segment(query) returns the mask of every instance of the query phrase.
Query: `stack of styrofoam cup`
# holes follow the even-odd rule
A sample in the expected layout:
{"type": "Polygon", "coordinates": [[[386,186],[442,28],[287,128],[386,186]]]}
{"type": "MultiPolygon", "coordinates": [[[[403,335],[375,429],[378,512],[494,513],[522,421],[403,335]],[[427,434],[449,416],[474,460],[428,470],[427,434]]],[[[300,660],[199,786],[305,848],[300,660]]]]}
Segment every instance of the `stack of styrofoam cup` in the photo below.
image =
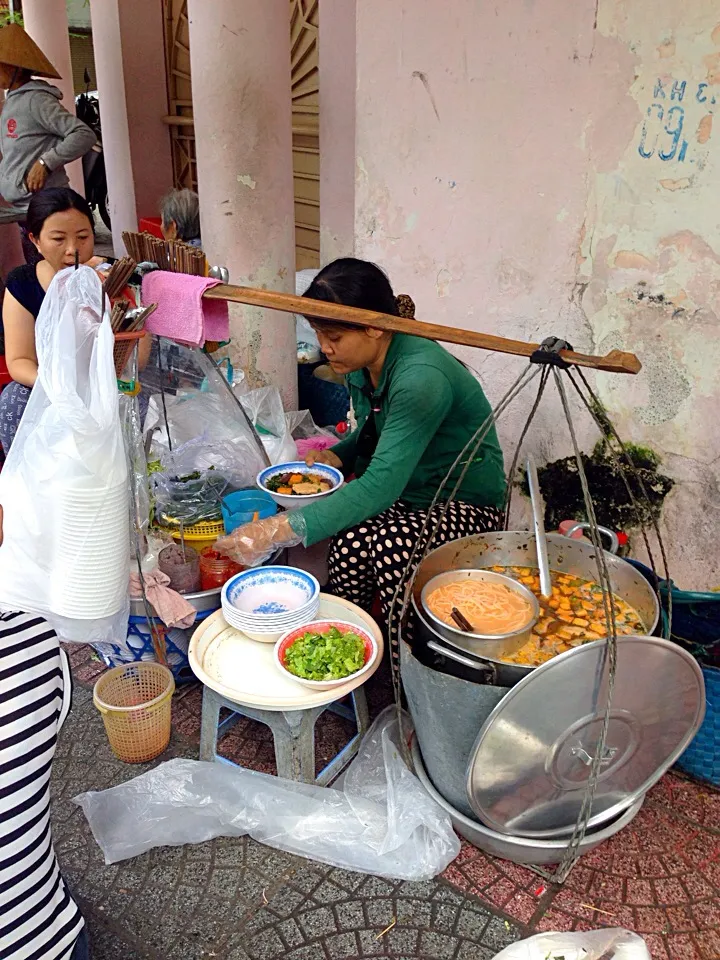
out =
{"type": "Polygon", "coordinates": [[[93,486],[65,487],[56,502],[54,520],[56,561],[50,565],[50,609],[60,616],[85,620],[110,616],[118,612],[126,598],[129,568],[129,493],[127,481],[107,487],[93,486]]]}

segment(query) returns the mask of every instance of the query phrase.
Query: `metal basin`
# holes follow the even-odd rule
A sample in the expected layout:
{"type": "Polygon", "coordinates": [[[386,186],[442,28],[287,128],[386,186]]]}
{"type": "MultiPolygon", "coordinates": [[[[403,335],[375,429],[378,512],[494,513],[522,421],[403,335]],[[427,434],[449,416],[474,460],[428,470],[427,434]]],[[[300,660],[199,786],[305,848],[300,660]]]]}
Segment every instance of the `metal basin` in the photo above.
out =
{"type": "MultiPolygon", "coordinates": [[[[429,581],[439,574],[454,570],[486,568],[494,566],[522,566],[537,569],[537,555],[534,535],[526,530],[475,535],[442,545],[428,555],[418,569],[413,585],[413,605],[419,620],[419,640],[427,640],[428,632],[443,642],[492,664],[498,671],[498,683],[510,687],[536,668],[530,666],[507,664],[495,657],[480,654],[472,642],[465,642],[465,635],[458,631],[457,635],[441,634],[429,620],[422,603],[422,590],[429,581]]],[[[605,556],[613,592],[636,610],[645,626],[647,634],[652,634],[658,623],[660,611],[657,597],[647,580],[630,564],[618,557],[606,552],[605,556]]],[[[592,544],[551,533],[546,538],[550,570],[591,581],[597,579],[596,552],[592,544]]]]}
{"type": "MultiPolygon", "coordinates": [[[[412,756],[416,774],[428,793],[450,817],[457,832],[472,844],[487,853],[522,865],[553,865],[560,861],[567,847],[569,838],[551,839],[531,839],[497,833],[455,809],[435,788],[425,770],[418,742],[414,736],[412,746],[412,756]]],[[[588,830],[578,849],[580,856],[587,853],[616,834],[630,823],[639,812],[644,802],[644,795],[611,823],[603,825],[602,829],[588,830]]]]}
{"type": "Polygon", "coordinates": [[[540,611],[539,603],[534,594],[523,585],[509,577],[490,571],[469,569],[460,571],[450,571],[434,577],[425,584],[421,592],[421,600],[423,612],[432,623],[435,631],[452,643],[460,644],[467,649],[471,647],[478,656],[497,658],[515,653],[530,640],[533,628],[539,619],[540,611]],[[445,623],[433,614],[428,605],[428,599],[435,590],[463,578],[470,580],[502,584],[520,595],[530,606],[532,613],[531,618],[521,630],[501,635],[486,635],[473,632],[466,632],[445,623]]]}

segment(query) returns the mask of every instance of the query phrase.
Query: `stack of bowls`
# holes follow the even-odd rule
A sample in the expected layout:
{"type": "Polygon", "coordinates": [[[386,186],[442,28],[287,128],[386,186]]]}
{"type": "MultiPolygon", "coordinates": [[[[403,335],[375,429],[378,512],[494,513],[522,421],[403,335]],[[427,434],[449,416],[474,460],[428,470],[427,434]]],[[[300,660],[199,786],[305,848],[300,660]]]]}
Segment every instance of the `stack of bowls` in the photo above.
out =
{"type": "Polygon", "coordinates": [[[56,501],[53,515],[55,555],[49,584],[50,608],[55,614],[76,619],[93,619],[114,615],[126,600],[129,571],[129,494],[127,482],[105,488],[67,488],[56,501]]]}
{"type": "Polygon", "coordinates": [[[316,618],[320,600],[320,585],[312,575],[295,568],[282,566],[268,566],[244,571],[231,578],[223,587],[221,597],[223,614],[227,623],[251,638],[263,642],[274,643],[283,635],[294,628],[303,626],[316,618]]]}

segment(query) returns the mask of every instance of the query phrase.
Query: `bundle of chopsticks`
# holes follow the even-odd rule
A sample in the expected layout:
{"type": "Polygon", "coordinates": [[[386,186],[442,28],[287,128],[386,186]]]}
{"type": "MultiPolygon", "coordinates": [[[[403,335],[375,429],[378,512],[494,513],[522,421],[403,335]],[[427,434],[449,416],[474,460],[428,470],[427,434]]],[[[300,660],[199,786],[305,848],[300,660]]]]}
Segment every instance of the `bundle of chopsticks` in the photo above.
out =
{"type": "Polygon", "coordinates": [[[104,287],[104,291],[111,301],[118,297],[125,288],[137,266],[137,262],[129,257],[124,257],[119,259],[112,265],[105,278],[104,287]]]}
{"type": "Polygon", "coordinates": [[[142,308],[135,308],[128,317],[130,306],[129,300],[118,300],[113,304],[110,317],[113,333],[133,333],[143,329],[147,319],[157,308],[157,304],[151,304],[142,308]]]}
{"type": "Polygon", "coordinates": [[[123,241],[131,256],[138,262],[147,262],[156,263],[161,270],[206,277],[208,268],[206,258],[203,252],[197,248],[180,240],[162,240],[147,232],[139,233],[125,231],[123,235],[123,241]]]}

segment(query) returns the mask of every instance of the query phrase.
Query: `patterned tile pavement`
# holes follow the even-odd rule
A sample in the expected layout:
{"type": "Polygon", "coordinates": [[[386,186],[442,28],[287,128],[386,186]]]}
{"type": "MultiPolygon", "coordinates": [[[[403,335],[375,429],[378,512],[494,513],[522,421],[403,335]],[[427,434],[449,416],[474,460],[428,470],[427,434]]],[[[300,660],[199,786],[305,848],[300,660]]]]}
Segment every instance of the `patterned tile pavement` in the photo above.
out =
{"type": "MultiPolygon", "coordinates": [[[[54,813],[56,844],[64,872],[88,916],[96,960],[222,957],[232,960],[341,960],[375,956],[437,960],[488,960],[507,943],[540,930],[625,926],[643,935],[655,960],[715,960],[720,957],[720,793],[670,773],[651,793],[642,811],[630,827],[580,861],[562,888],[551,886],[534,871],[485,855],[468,844],[441,877],[424,884],[399,883],[339,871],[264,847],[249,839],[219,840],[196,846],[162,849],[114,866],[106,867],[83,816],[69,799],[86,789],[101,789],[134,776],[145,768],[129,767],[112,758],[89,691],[103,668],[83,647],[70,651],[77,685],[73,710],[61,738],[54,770],[54,813]]],[[[243,719],[221,738],[220,753],[246,766],[272,774],[275,770],[272,743],[266,727],[243,719]]],[[[167,756],[197,756],[201,691],[197,685],[179,689],[173,704],[173,738],[167,756]]],[[[351,735],[350,724],[326,713],[317,726],[318,769],[331,759],[351,735]]],[[[386,703],[389,691],[380,679],[368,692],[373,714],[386,703]]]]}

